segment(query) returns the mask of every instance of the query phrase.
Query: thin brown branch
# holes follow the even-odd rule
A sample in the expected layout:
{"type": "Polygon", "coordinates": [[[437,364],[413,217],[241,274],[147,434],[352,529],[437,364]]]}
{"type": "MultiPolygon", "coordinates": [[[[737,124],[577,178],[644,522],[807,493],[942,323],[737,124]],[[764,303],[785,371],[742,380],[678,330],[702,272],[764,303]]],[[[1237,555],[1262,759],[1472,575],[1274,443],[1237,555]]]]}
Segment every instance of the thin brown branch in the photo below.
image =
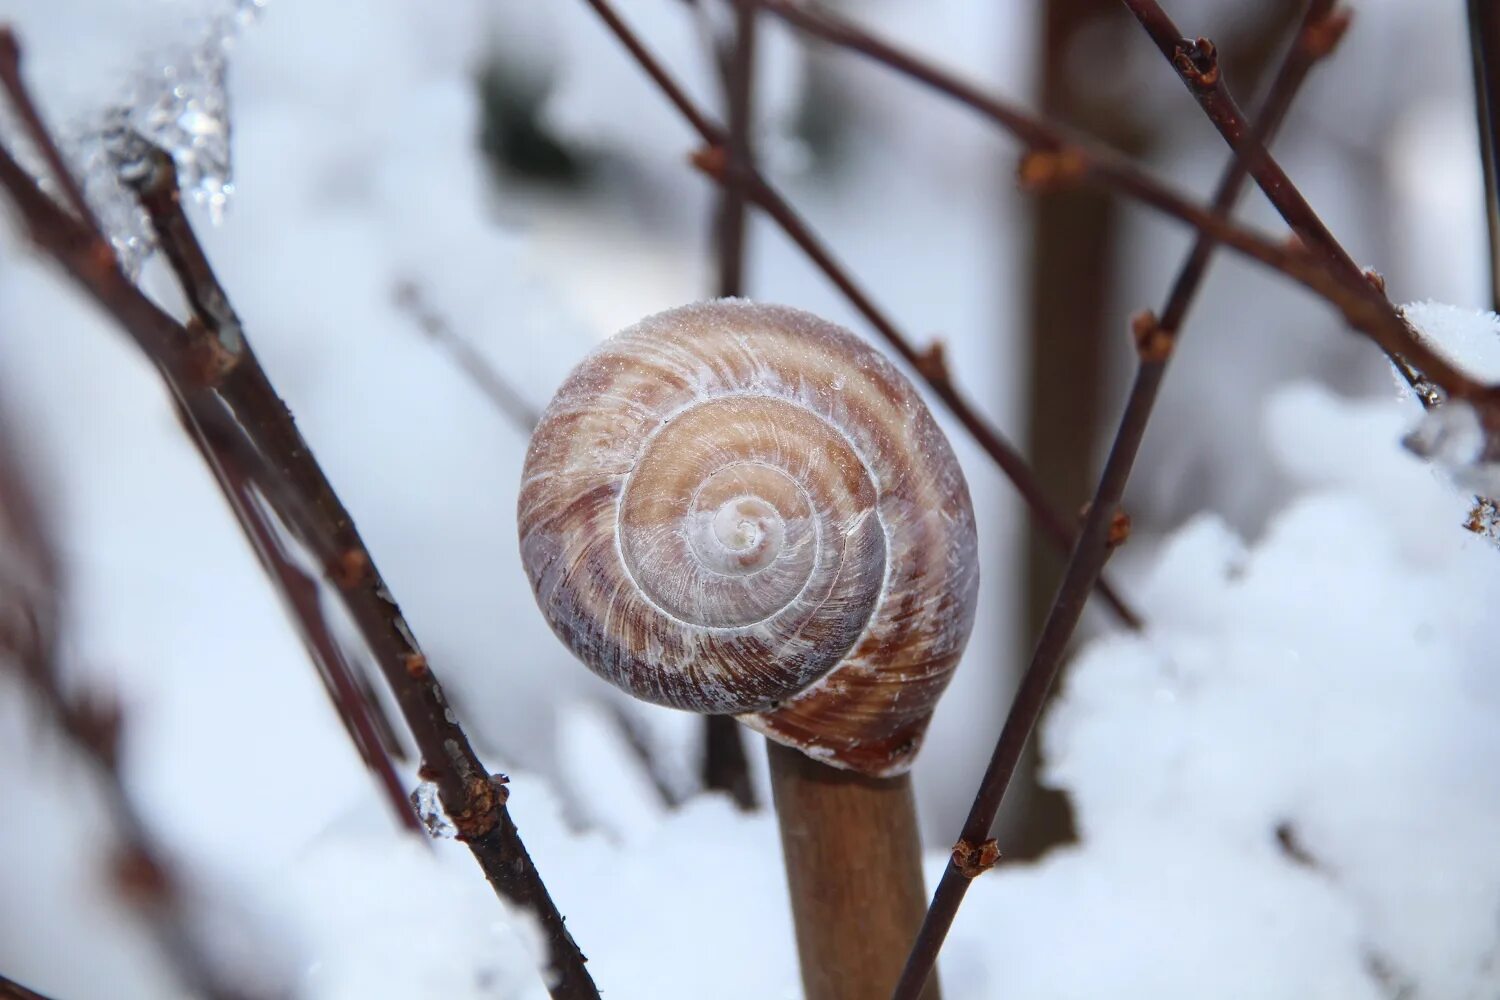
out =
{"type": "Polygon", "coordinates": [[[634,756],[656,792],[661,803],[667,810],[674,810],[682,806],[683,798],[669,774],[653,744],[646,726],[616,699],[605,699],[600,704],[613,722],[626,746],[634,756]]]}
{"type": "MultiPolygon", "coordinates": [[[[88,765],[96,777],[115,835],[107,867],[116,893],[137,916],[183,986],[195,995],[224,1000],[272,995],[268,985],[240,983],[218,966],[196,932],[200,915],[192,914],[167,853],[152,834],[126,784],[121,765],[120,749],[125,719],[116,699],[102,692],[65,685],[58,656],[62,582],[49,527],[2,424],[0,428],[0,557],[0,668],[12,668],[52,726],[88,765]]],[[[36,996],[11,982],[0,978],[0,996],[36,996]]]]}
{"type": "MultiPolygon", "coordinates": [[[[811,35],[879,62],[952,98],[1011,132],[1029,148],[1019,170],[1023,185],[1036,187],[1085,182],[1111,190],[1174,218],[1243,255],[1285,275],[1337,307],[1348,325],[1367,336],[1393,358],[1409,379],[1418,378],[1411,368],[1452,397],[1474,400],[1491,424],[1500,425],[1500,407],[1491,388],[1473,379],[1422,340],[1385,297],[1359,270],[1334,269],[1331,250],[1312,251],[1300,241],[1285,245],[1217,216],[1151,177],[1126,158],[983,91],[946,70],[901,49],[828,12],[785,0],[759,0],[762,6],[811,35]]],[[[1311,234],[1315,215],[1309,211],[1297,224],[1311,234]]]]}
{"type": "MultiPolygon", "coordinates": [[[[220,462],[216,462],[229,482],[226,496],[236,511],[266,572],[276,583],[304,645],[358,753],[375,776],[397,821],[415,834],[424,831],[388,752],[373,710],[379,707],[358,685],[355,672],[324,616],[320,589],[316,581],[304,572],[283,548],[269,514],[260,507],[258,496],[241,470],[220,462]]],[[[217,458],[210,449],[204,457],[211,461],[217,458]]]]}
{"type": "MultiPolygon", "coordinates": [[[[1432,352],[1399,310],[1385,297],[1382,282],[1372,282],[1329,230],[1276,160],[1264,150],[1255,150],[1249,171],[1268,200],[1311,254],[1322,260],[1332,274],[1354,288],[1366,282],[1375,293],[1367,296],[1368,322],[1387,332],[1383,338],[1359,324],[1346,312],[1350,323],[1371,335],[1426,408],[1440,401],[1431,388],[1434,384],[1452,397],[1474,397],[1483,387],[1464,379],[1453,383],[1451,371],[1432,372],[1432,352]],[[1422,345],[1424,352],[1413,351],[1410,345],[1422,345]]],[[[1185,39],[1156,0],[1121,0],[1145,30],[1231,149],[1240,149],[1249,125],[1229,90],[1219,66],[1216,47],[1207,38],[1185,39]]],[[[1320,54],[1330,53],[1348,27],[1349,13],[1329,18],[1321,31],[1302,42],[1320,54]]]]}
{"type": "Polygon", "coordinates": [[[228,358],[237,358],[243,353],[243,332],[242,325],[183,211],[175,164],[170,154],[135,133],[129,141],[129,163],[122,168],[123,179],[132,187],[151,221],[159,247],[174,273],[195,319],[218,343],[228,358]]]}
{"type": "Polygon", "coordinates": [[[72,280],[126,331],[157,367],[212,449],[231,453],[280,520],[319,562],[391,687],[421,753],[423,776],[437,785],[443,805],[497,894],[536,916],[550,948],[548,986],[556,998],[598,998],[579,951],[529,857],[508,814],[503,776],[491,776],[479,759],[354,526],[247,343],[225,344],[196,321],[184,327],[149,300],[122,272],[105,239],[53,203],[4,148],[0,146],[0,183],[16,206],[33,242],[62,267],[72,280]]]}
{"type": "Polygon", "coordinates": [[[1485,210],[1490,252],[1490,309],[1500,312],[1500,186],[1497,182],[1497,168],[1500,164],[1500,4],[1493,0],[1467,0],[1478,139],[1485,190],[1485,210]]]}
{"type": "Polygon", "coordinates": [[[99,225],[83,191],[50,135],[33,100],[21,81],[21,50],[9,26],[0,25],[0,82],[9,98],[25,132],[46,163],[48,171],[61,191],[67,204],[90,229],[99,230],[99,225]]]}
{"type": "MultiPolygon", "coordinates": [[[[1217,130],[1233,149],[1241,145],[1249,124],[1230,93],[1218,63],[1216,47],[1208,39],[1186,39],[1155,0],[1121,0],[1147,32],[1217,130]]],[[[1360,269],[1291,182],[1275,159],[1263,151],[1257,152],[1250,171],[1301,242],[1344,273],[1360,269]]],[[[1311,40],[1306,44],[1333,46],[1342,30],[1342,24],[1330,23],[1325,35],[1311,40]]]]}
{"type": "MultiPolygon", "coordinates": [[[[954,851],[919,932],[894,995],[897,1000],[914,1000],[934,969],[939,951],[970,883],[979,872],[966,869],[963,861],[974,846],[985,843],[1024,749],[1042,713],[1083,610],[1085,596],[1113,550],[1126,540],[1129,523],[1119,506],[1190,306],[1200,289],[1215,247],[1210,237],[1200,235],[1178,273],[1159,315],[1141,313],[1133,325],[1139,363],[1126,406],[1081,534],[1047,618],[954,851]]],[[[1325,53],[1308,44],[1328,23],[1335,0],[1312,0],[1287,55],[1283,61],[1257,119],[1221,177],[1213,201],[1213,212],[1227,217],[1239,197],[1258,151],[1279,127],[1312,66],[1325,53]]]]}
{"type": "MultiPolygon", "coordinates": [[[[1062,552],[1070,550],[1075,535],[1070,519],[1060,514],[1044,493],[1029,465],[1003,434],[991,426],[959,390],[950,376],[938,345],[920,352],[880,308],[784,198],[751,165],[746,178],[752,200],[794,241],[896,353],[902,357],[990,456],[1022,496],[1034,518],[1062,552]]],[[[709,147],[694,159],[698,167],[720,184],[727,176],[726,132],[701,112],[606,0],[586,0],[709,147]]],[[[1140,619],[1108,583],[1101,579],[1098,590],[1127,626],[1139,629],[1140,619]]]]}
{"type": "Polygon", "coordinates": [[[0,1000],[49,1000],[49,998],[43,995],[25,987],[4,975],[0,975],[0,1000]]]}
{"type": "MultiPolygon", "coordinates": [[[[379,702],[358,683],[355,672],[324,613],[317,584],[298,567],[277,538],[277,531],[258,501],[247,471],[231,451],[216,451],[210,438],[185,407],[179,411],[200,453],[216,477],[264,571],[274,583],[335,708],[359,754],[376,779],[398,822],[416,834],[424,830],[411,806],[392,758],[393,729],[379,702]]],[[[228,356],[242,357],[245,351],[241,324],[183,212],[173,162],[168,154],[142,141],[137,169],[130,179],[157,233],[157,242],[172,267],[197,322],[228,356]]]]}
{"type": "Polygon", "coordinates": [[[540,419],[540,414],[496,367],[491,364],[473,345],[456,331],[451,324],[424,295],[422,289],[412,280],[399,281],[394,290],[394,303],[409,315],[423,334],[446,351],[461,371],[498,411],[515,427],[529,437],[540,419]]]}

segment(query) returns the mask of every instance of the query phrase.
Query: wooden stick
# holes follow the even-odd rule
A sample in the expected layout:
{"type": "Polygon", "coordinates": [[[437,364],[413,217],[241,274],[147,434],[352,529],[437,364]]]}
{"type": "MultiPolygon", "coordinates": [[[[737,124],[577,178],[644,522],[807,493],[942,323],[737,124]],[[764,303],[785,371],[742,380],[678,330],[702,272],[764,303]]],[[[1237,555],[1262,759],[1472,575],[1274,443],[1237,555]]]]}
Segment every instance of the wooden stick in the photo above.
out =
{"type": "MultiPolygon", "coordinates": [[[[774,801],[781,833],[806,1000],[863,1000],[889,996],[900,975],[906,953],[922,922],[927,899],[920,866],[920,840],[909,774],[883,780],[829,767],[793,749],[767,740],[774,801]]],[[[935,975],[920,995],[921,1000],[941,1000],[935,975]]]]}

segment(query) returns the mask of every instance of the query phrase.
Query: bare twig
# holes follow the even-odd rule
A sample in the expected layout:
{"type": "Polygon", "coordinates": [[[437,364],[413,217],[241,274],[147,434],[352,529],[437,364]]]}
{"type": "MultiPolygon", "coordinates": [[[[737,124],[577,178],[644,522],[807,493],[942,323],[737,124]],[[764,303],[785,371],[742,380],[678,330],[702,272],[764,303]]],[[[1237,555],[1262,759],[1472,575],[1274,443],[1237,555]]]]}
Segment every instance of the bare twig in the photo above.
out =
{"type": "MultiPolygon", "coordinates": [[[[393,729],[379,702],[359,684],[355,673],[325,616],[317,584],[300,569],[284,549],[248,478],[249,473],[233,454],[220,454],[186,407],[180,412],[203,458],[214,473],[264,570],[275,584],[333,704],[363,761],[377,779],[398,822],[415,833],[424,830],[411,806],[392,759],[393,729]]],[[[157,234],[158,243],[176,275],[197,322],[226,354],[242,357],[246,351],[241,324],[182,210],[174,166],[168,154],[141,141],[141,158],[130,178],[157,234]]]]}
{"type": "MultiPolygon", "coordinates": [[[[227,496],[234,507],[267,574],[273,579],[299,630],[299,634],[359,754],[375,776],[398,822],[416,834],[424,831],[385,745],[374,711],[379,705],[357,684],[355,672],[324,616],[320,589],[316,581],[304,572],[283,548],[272,521],[262,507],[251,483],[233,463],[218,462],[220,474],[228,480],[227,496]]],[[[204,458],[214,460],[213,451],[207,451],[204,458]]]]}
{"type": "Polygon", "coordinates": [[[25,987],[1,974],[0,976],[0,1000],[49,1000],[49,998],[25,987]]]}
{"type": "Polygon", "coordinates": [[[446,350],[458,367],[508,421],[528,437],[540,419],[540,414],[502,374],[467,340],[458,333],[451,324],[424,295],[422,290],[413,280],[399,281],[394,290],[394,300],[397,306],[410,315],[423,334],[446,350]]]}
{"type": "Polygon", "coordinates": [[[0,25],[0,84],[9,96],[25,131],[61,190],[67,204],[90,229],[99,230],[98,222],[82,190],[56,145],[51,139],[34,102],[20,80],[21,51],[13,33],[8,26],[0,25]]]}
{"type": "MultiPolygon", "coordinates": [[[[991,427],[959,391],[947,370],[939,344],[920,351],[892,322],[799,215],[751,165],[745,178],[751,198],[793,240],[897,354],[901,356],[991,457],[1022,496],[1033,516],[1062,552],[1073,545],[1074,531],[1071,520],[1060,513],[1045,495],[1026,461],[999,431],[991,427]]],[[[721,184],[727,176],[727,133],[698,109],[614,9],[608,0],[586,0],[709,147],[694,159],[698,167],[721,184]]],[[[1098,589],[1123,621],[1132,628],[1140,627],[1140,619],[1108,584],[1101,580],[1098,589]]]]}
{"type": "MultiPolygon", "coordinates": [[[[1178,220],[1243,255],[1281,273],[1323,298],[1340,311],[1348,325],[1367,336],[1389,355],[1410,383],[1424,378],[1450,396],[1475,401],[1488,425],[1500,428],[1500,405],[1490,387],[1473,379],[1423,341],[1385,297],[1356,266],[1351,271],[1333,262],[1337,254],[1325,245],[1317,254],[1301,242],[1285,245],[1215,215],[1147,175],[1126,158],[983,91],[946,70],[902,50],[829,13],[786,0],[758,0],[763,6],[810,34],[884,64],[952,98],[1011,132],[1029,148],[1019,167],[1022,184],[1034,187],[1086,182],[1110,189],[1178,220]]],[[[1258,167],[1251,170],[1273,201],[1279,196],[1290,205],[1290,182],[1278,191],[1270,175],[1258,167]]],[[[1295,231],[1315,234],[1321,226],[1309,207],[1305,214],[1293,213],[1295,231]]],[[[1263,151],[1257,151],[1260,165],[1266,162],[1263,151]]],[[[1133,6],[1148,0],[1126,0],[1133,6]]]]}
{"type": "Polygon", "coordinates": [[[1497,183],[1500,147],[1500,4],[1493,0],[1467,0],[1478,136],[1485,188],[1485,210],[1490,250],[1490,309],[1500,311],[1500,187],[1497,183]]]}
{"type": "MultiPolygon", "coordinates": [[[[61,574],[48,526],[9,440],[0,425],[0,668],[13,668],[53,726],[89,765],[97,778],[116,834],[109,866],[115,891],[137,915],[183,985],[196,995],[223,1000],[271,995],[266,984],[241,984],[217,966],[196,932],[197,920],[187,904],[166,853],[150,831],[127,786],[121,769],[120,748],[124,717],[115,699],[99,692],[66,688],[57,658],[62,596],[61,574]]],[[[36,995],[0,978],[0,996],[32,997],[36,995]]]]}
{"type": "Polygon", "coordinates": [[[508,814],[503,776],[491,776],[482,765],[354,526],[247,343],[226,343],[194,322],[184,327],[154,304],[122,273],[105,237],[57,207],[4,148],[0,146],[0,183],[16,206],[34,243],[44,251],[135,340],[157,367],[210,448],[237,461],[284,525],[313,555],[340,596],[392,690],[423,757],[422,775],[437,784],[442,803],[497,894],[536,916],[550,948],[548,987],[557,998],[598,998],[579,951],[529,857],[508,814]]]}
{"type": "MultiPolygon", "coordinates": [[[[1125,541],[1129,526],[1119,506],[1185,318],[1201,285],[1215,247],[1207,236],[1200,235],[1177,275],[1159,316],[1142,312],[1133,326],[1139,364],[1123,415],[1080,536],[1025,673],[960,836],[911,951],[895,995],[898,1000],[914,1000],[931,974],[944,940],[976,870],[963,862],[985,843],[1024,748],[1042,712],[1083,609],[1085,595],[1115,547],[1125,541]]],[[[1281,123],[1309,70],[1326,51],[1309,44],[1328,23],[1335,0],[1312,0],[1295,39],[1271,87],[1259,117],[1222,176],[1213,199],[1214,214],[1227,215],[1239,197],[1256,154],[1281,123]]]]}
{"type": "MultiPolygon", "coordinates": [[[[1354,288],[1366,283],[1375,293],[1366,296],[1369,321],[1389,331],[1387,339],[1372,336],[1426,408],[1439,402],[1429,382],[1453,396],[1474,396],[1481,387],[1463,380],[1450,384],[1448,373],[1433,375],[1429,370],[1432,360],[1402,346],[1426,343],[1384,294],[1381,281],[1371,280],[1341,245],[1274,158],[1263,150],[1255,151],[1249,173],[1304,247],[1323,261],[1331,273],[1354,288]]],[[[1218,63],[1216,47],[1207,39],[1187,40],[1155,0],[1121,0],[1147,32],[1217,130],[1233,150],[1241,147],[1249,125],[1229,90],[1218,63]]],[[[1330,17],[1320,32],[1302,43],[1321,53],[1331,51],[1347,28],[1349,16],[1330,17]]]]}
{"type": "Polygon", "coordinates": [[[684,799],[678,787],[663,764],[646,728],[638,718],[617,699],[604,699],[600,703],[615,725],[624,743],[635,757],[655,790],[663,806],[670,810],[680,808],[684,799]]]}

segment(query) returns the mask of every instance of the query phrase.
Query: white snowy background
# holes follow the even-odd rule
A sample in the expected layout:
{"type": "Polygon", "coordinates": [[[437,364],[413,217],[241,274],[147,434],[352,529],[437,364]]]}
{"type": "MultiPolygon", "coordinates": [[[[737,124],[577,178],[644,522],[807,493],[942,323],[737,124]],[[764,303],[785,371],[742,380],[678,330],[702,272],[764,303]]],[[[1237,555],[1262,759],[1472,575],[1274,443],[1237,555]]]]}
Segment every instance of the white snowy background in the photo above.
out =
{"type": "MultiPolygon", "coordinates": [[[[516,559],[512,510],[525,440],[419,331],[394,294],[409,282],[538,407],[589,345],[642,315],[708,294],[714,273],[707,226],[714,190],[684,166],[693,138],[580,2],[336,0],[0,0],[47,113],[84,156],[103,113],[227,30],[234,178],[219,224],[194,206],[209,252],[263,360],[356,520],[488,763],[512,775],[512,815],[608,997],[796,997],[800,993],[774,819],[695,792],[696,721],[628,705],[565,654],[537,614],[516,559]],[[571,192],[495,174],[480,151],[479,71],[496,63],[540,97],[544,123],[599,164],[589,185],[571,192]],[[622,739],[618,712],[642,726],[685,804],[668,810],[622,739]]],[[[1129,500],[1147,525],[1115,566],[1151,627],[1143,636],[1104,635],[1080,650],[1042,733],[1046,779],[1073,798],[1082,841],[976,881],[943,955],[944,987],[953,998],[1495,998],[1500,988],[1500,685],[1495,546],[1463,529],[1469,495],[1400,445],[1421,412],[1329,311],[1273,278],[1227,259],[1215,265],[1158,412],[1129,500]]],[[[541,997],[537,944],[525,921],[503,911],[461,845],[425,850],[394,827],[209,477],[181,434],[156,376],[122,337],[25,246],[10,219],[0,229],[0,396],[48,493],[69,570],[68,666],[78,680],[118,692],[128,713],[126,776],[159,832],[220,920],[203,931],[227,957],[307,997],[541,997]]],[[[962,112],[860,64],[819,60],[850,102],[838,165],[820,169],[794,132],[809,68],[791,35],[766,25],[757,126],[768,169],[894,315],[922,336],[941,332],[966,389],[996,423],[1020,438],[1024,197],[1007,187],[1015,147],[962,112]]],[[[1383,271],[1397,300],[1438,300],[1412,317],[1481,374],[1496,378],[1497,324],[1482,305],[1485,249],[1462,6],[1369,0],[1335,60],[1312,80],[1280,147],[1285,165],[1357,258],[1383,271]]],[[[0,972],[58,998],[175,996],[175,981],[101,877],[109,831],[87,776],[0,673],[0,972]]],[[[934,880],[996,733],[1016,664],[1020,505],[979,451],[947,424],[970,479],[984,542],[983,618],[915,771],[934,880]]],[[[859,7],[861,19],[1011,95],[1029,94],[1037,5],[958,0],[884,0],[859,7]]],[[[1113,58],[1147,113],[1174,123],[1151,156],[1157,169],[1202,192],[1223,162],[1220,146],[1145,40],[1113,58]]],[[[750,292],[865,328],[779,234],[757,220],[750,240],[750,292]]],[[[681,0],[629,0],[620,6],[706,105],[720,107],[700,25],[681,0]]],[[[1187,239],[1168,224],[1133,213],[1123,316],[1159,298],[1187,239]]],[[[1172,13],[1205,34],[1232,32],[1240,6],[1227,0],[1181,0],[1172,13]]],[[[146,263],[147,287],[172,302],[158,262],[146,263]]],[[[1248,198],[1248,217],[1270,226],[1270,211],[1248,198]]]]}

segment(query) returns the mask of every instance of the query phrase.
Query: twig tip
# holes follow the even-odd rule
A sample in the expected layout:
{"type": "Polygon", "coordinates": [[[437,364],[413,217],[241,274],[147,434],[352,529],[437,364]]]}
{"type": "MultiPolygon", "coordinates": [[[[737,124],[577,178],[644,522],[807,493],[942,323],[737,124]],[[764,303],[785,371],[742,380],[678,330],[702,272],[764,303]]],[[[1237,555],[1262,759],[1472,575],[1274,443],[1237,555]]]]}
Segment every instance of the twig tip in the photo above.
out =
{"type": "Polygon", "coordinates": [[[997,841],[992,838],[977,845],[968,839],[963,839],[956,843],[952,851],[952,858],[955,866],[966,879],[971,880],[998,864],[1000,853],[997,841]]]}
{"type": "Polygon", "coordinates": [[[1347,31],[1353,18],[1353,10],[1346,7],[1336,7],[1323,17],[1308,24],[1302,34],[1300,42],[1308,57],[1314,61],[1326,58],[1335,50],[1347,31]]]}
{"type": "Polygon", "coordinates": [[[933,339],[927,347],[918,352],[914,364],[920,374],[931,383],[947,384],[951,382],[946,357],[946,344],[940,339],[933,339]]]}
{"type": "Polygon", "coordinates": [[[690,154],[689,161],[693,167],[720,183],[724,182],[728,173],[730,158],[727,149],[721,145],[710,145],[701,148],[690,154]]]}
{"type": "Polygon", "coordinates": [[[1178,42],[1172,62],[1184,79],[1196,89],[1205,90],[1211,89],[1219,84],[1220,72],[1216,47],[1211,40],[1201,37],[1195,40],[1183,39],[1178,42]]]}
{"type": "Polygon", "coordinates": [[[1170,356],[1175,345],[1175,333],[1163,326],[1154,312],[1150,310],[1142,310],[1131,319],[1131,332],[1139,359],[1142,363],[1157,364],[1164,363],[1170,356]]]}
{"type": "Polygon", "coordinates": [[[1066,187],[1079,180],[1085,175],[1088,165],[1084,152],[1076,147],[1065,146],[1057,149],[1032,148],[1024,154],[1018,164],[1017,173],[1018,181],[1023,189],[1038,192],[1050,192],[1066,187]]]}

